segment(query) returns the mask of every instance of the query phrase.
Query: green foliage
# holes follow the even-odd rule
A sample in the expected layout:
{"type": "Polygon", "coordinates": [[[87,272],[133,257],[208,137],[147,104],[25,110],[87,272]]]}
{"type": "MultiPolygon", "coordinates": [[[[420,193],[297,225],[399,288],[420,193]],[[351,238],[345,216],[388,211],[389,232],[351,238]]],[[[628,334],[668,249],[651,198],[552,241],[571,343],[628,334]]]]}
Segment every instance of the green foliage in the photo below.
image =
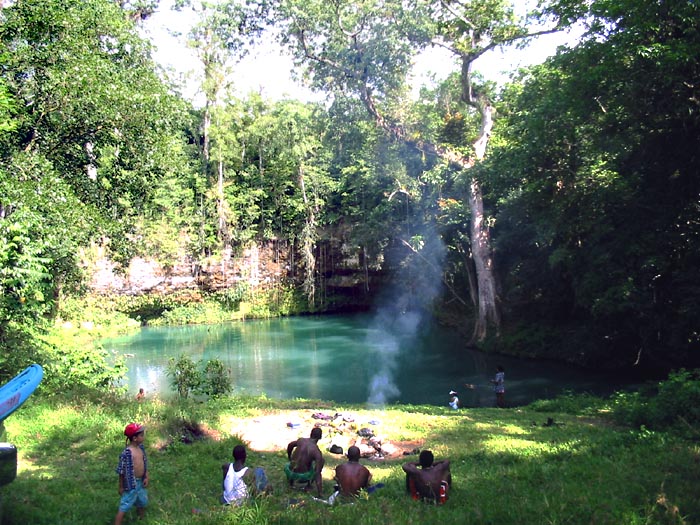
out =
{"type": "Polygon", "coordinates": [[[217,301],[225,308],[229,310],[238,310],[240,306],[241,301],[245,298],[248,291],[248,286],[245,284],[240,284],[233,287],[229,287],[222,290],[218,290],[211,295],[217,301]]]}
{"type": "Polygon", "coordinates": [[[39,156],[28,154],[17,154],[12,158],[0,163],[0,324],[11,319],[17,319],[29,323],[52,312],[55,297],[61,287],[71,291],[77,288],[81,278],[76,255],[79,245],[86,241],[91,230],[88,224],[92,211],[83,207],[71,194],[68,188],[52,169],[51,165],[39,156]]]}
{"type": "Polygon", "coordinates": [[[69,392],[75,390],[80,391],[86,389],[103,392],[112,390],[118,392],[124,391],[118,384],[123,383],[126,368],[123,356],[112,355],[99,345],[91,345],[71,346],[62,341],[51,338],[54,343],[49,346],[42,357],[47,360],[43,363],[45,371],[45,378],[42,382],[44,388],[52,392],[69,392]]]}
{"type": "Polygon", "coordinates": [[[163,312],[159,318],[153,319],[150,324],[154,326],[163,325],[180,325],[222,322],[228,319],[229,315],[228,312],[222,311],[216,303],[191,303],[183,305],[176,306],[163,312]]]}
{"type": "Polygon", "coordinates": [[[236,300],[244,288],[231,288],[210,294],[204,294],[197,290],[184,290],[168,294],[146,294],[135,296],[117,296],[111,299],[114,303],[114,309],[124,313],[142,323],[155,326],[160,325],[209,324],[231,321],[240,318],[240,314],[236,308],[240,302],[236,300]]]}
{"type": "Polygon", "coordinates": [[[12,214],[16,216],[0,221],[0,281],[0,324],[5,324],[14,318],[21,316],[41,314],[45,309],[46,297],[51,288],[51,276],[48,272],[48,266],[51,260],[42,256],[42,247],[34,243],[25,228],[29,225],[19,223],[20,214],[12,214]]]}
{"type": "Polygon", "coordinates": [[[29,365],[35,363],[44,364],[43,356],[46,350],[46,345],[41,339],[41,332],[38,327],[26,323],[8,322],[0,333],[0,384],[4,384],[29,365]]]}
{"type": "Polygon", "coordinates": [[[3,10],[4,23],[0,35],[4,51],[12,49],[3,74],[9,88],[23,109],[20,121],[22,125],[15,137],[17,148],[39,152],[52,162],[60,176],[83,202],[100,204],[102,211],[130,214],[131,208],[146,201],[154,175],[165,166],[154,163],[168,158],[161,149],[169,137],[176,114],[174,101],[157,75],[147,46],[115,3],[103,0],[87,0],[79,5],[70,3],[64,5],[48,0],[32,0],[14,3],[3,10]],[[62,108],[60,113],[49,110],[58,105],[62,108]]]}
{"type": "Polygon", "coordinates": [[[81,247],[102,235],[101,242],[112,242],[117,254],[126,255],[133,216],[148,202],[155,180],[178,160],[171,150],[174,126],[179,114],[178,106],[157,74],[148,47],[114,1],[96,0],[81,2],[58,2],[50,0],[29,0],[5,5],[0,14],[0,54],[3,64],[0,77],[0,354],[9,356],[0,364],[2,374],[17,373],[16,367],[37,361],[52,371],[46,388],[61,389],[83,386],[90,388],[106,388],[121,374],[118,364],[108,365],[109,356],[91,346],[48,345],[40,339],[47,319],[54,317],[59,299],[81,291],[84,277],[77,256],[81,247]]]}
{"type": "Polygon", "coordinates": [[[193,359],[190,356],[182,355],[177,358],[170,357],[166,370],[167,375],[170,377],[171,385],[175,388],[180,399],[187,399],[190,393],[198,389],[202,382],[202,375],[193,359]]]}
{"type": "Polygon", "coordinates": [[[123,357],[112,355],[91,339],[78,336],[74,333],[66,332],[57,328],[50,330],[29,330],[21,325],[11,323],[2,339],[2,345],[10,350],[0,353],[0,380],[10,378],[30,364],[39,363],[44,369],[44,377],[40,387],[42,391],[52,394],[82,391],[120,392],[124,389],[118,385],[123,383],[126,368],[123,357]]]}
{"type": "Polygon", "coordinates": [[[198,388],[199,391],[210,397],[220,397],[229,394],[233,389],[233,387],[230,375],[230,370],[227,369],[222,361],[218,359],[213,359],[207,361],[203,369],[201,383],[198,388]]]}
{"type": "Polygon", "coordinates": [[[310,311],[308,302],[302,290],[295,288],[291,282],[287,281],[270,287],[253,290],[246,296],[245,301],[241,306],[245,316],[253,318],[265,318],[283,316],[296,315],[302,313],[306,313],[310,311]]]}
{"type": "Polygon", "coordinates": [[[656,407],[654,411],[663,416],[659,421],[661,427],[675,422],[680,418],[694,425],[700,425],[700,369],[690,370],[682,369],[670,374],[668,378],[659,384],[658,393],[654,400],[656,407]]]}
{"type": "Polygon", "coordinates": [[[697,318],[700,290],[693,275],[699,256],[697,151],[700,123],[695,101],[697,90],[685,82],[700,75],[700,37],[694,23],[700,13],[694,2],[678,2],[671,5],[645,2],[592,2],[591,38],[523,74],[522,83],[507,90],[501,106],[500,142],[482,173],[498,206],[494,236],[503,283],[504,316],[513,331],[534,323],[554,335],[556,357],[611,366],[646,366],[649,370],[696,366],[697,329],[691,328],[697,318]]]}
{"type": "Polygon", "coordinates": [[[229,371],[221,360],[217,359],[195,362],[189,355],[182,355],[177,358],[170,358],[165,372],[170,378],[171,384],[177,392],[180,399],[187,399],[191,393],[200,393],[212,398],[222,397],[230,393],[233,389],[229,371]]]}
{"type": "Polygon", "coordinates": [[[82,297],[72,296],[65,297],[61,300],[52,331],[58,334],[71,335],[77,338],[90,338],[94,339],[114,336],[131,332],[140,328],[141,324],[121,310],[122,301],[114,297],[86,295],[82,297]]]}
{"type": "Polygon", "coordinates": [[[619,391],[608,399],[604,399],[587,394],[566,393],[553,399],[535,401],[528,407],[539,412],[556,412],[572,414],[593,415],[610,414],[618,423],[636,428],[670,431],[696,439],[700,434],[700,369],[690,370],[682,369],[669,374],[668,378],[655,384],[648,383],[635,390],[619,391]]]}
{"type": "Polygon", "coordinates": [[[661,381],[657,384],[638,391],[617,393],[611,401],[613,412],[618,421],[637,427],[644,427],[655,429],[675,428],[677,432],[697,437],[700,433],[700,369],[690,370],[681,369],[670,374],[668,379],[661,381]]]}
{"type": "Polygon", "coordinates": [[[8,91],[4,82],[0,80],[0,133],[1,133],[13,130],[17,124],[12,118],[11,115],[14,109],[14,103],[12,98],[8,91]]]}

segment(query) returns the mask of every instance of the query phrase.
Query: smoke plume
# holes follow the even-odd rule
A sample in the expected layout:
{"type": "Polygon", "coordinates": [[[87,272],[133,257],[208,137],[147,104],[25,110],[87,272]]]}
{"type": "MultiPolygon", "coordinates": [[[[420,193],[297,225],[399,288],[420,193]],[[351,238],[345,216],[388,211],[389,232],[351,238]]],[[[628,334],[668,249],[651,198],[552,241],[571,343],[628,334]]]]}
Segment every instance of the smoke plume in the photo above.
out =
{"type": "Polygon", "coordinates": [[[383,406],[389,401],[400,397],[400,391],[395,382],[395,373],[400,359],[410,359],[414,341],[432,303],[441,290],[442,272],[445,250],[441,239],[431,227],[421,236],[414,236],[410,241],[401,241],[403,246],[400,264],[394,265],[399,269],[391,279],[392,283],[384,293],[377,306],[366,341],[373,357],[372,364],[375,368],[370,379],[368,399],[368,404],[383,406]]]}

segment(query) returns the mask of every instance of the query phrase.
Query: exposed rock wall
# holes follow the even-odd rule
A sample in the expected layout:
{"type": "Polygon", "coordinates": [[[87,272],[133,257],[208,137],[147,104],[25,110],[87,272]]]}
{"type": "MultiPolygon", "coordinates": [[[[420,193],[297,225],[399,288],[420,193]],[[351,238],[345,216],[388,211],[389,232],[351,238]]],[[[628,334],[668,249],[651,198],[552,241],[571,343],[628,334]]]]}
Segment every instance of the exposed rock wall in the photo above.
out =
{"type": "MultiPolygon", "coordinates": [[[[235,287],[244,284],[253,289],[261,287],[273,286],[282,281],[300,283],[303,278],[303,268],[298,267],[300,261],[291,242],[278,240],[250,246],[235,254],[230,248],[218,256],[198,261],[184,254],[172,267],[165,267],[154,259],[138,257],[132,259],[127,268],[122,268],[107,257],[103,250],[99,250],[94,262],[88,265],[90,275],[89,286],[94,292],[133,295],[153,293],[166,294],[186,289],[197,289],[212,291],[235,287]]],[[[318,289],[321,296],[320,304],[354,307],[367,304],[381,279],[380,272],[366,265],[362,253],[337,240],[320,242],[317,251],[318,289]]]]}
{"type": "Polygon", "coordinates": [[[254,286],[280,279],[289,275],[290,265],[286,262],[288,250],[282,249],[273,242],[262,246],[258,245],[251,246],[235,257],[230,249],[218,256],[199,261],[183,254],[173,267],[165,267],[154,259],[138,257],[132,259],[126,268],[121,267],[102,253],[89,268],[91,276],[89,283],[91,289],[100,293],[131,294],[136,295],[146,293],[167,293],[183,289],[200,288],[211,291],[235,286],[242,282],[254,286]]]}

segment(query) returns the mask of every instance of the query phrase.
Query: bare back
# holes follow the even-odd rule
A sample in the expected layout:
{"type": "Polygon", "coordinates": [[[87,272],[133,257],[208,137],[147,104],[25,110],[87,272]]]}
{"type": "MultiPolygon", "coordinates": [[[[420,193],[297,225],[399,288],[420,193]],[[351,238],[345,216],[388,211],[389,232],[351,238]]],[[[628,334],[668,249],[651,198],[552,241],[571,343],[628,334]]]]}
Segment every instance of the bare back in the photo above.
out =
{"type": "Polygon", "coordinates": [[[312,464],[314,464],[316,472],[321,472],[324,464],[324,460],[322,454],[315,441],[310,438],[301,438],[289,444],[287,453],[291,453],[290,459],[291,467],[293,472],[309,472],[312,468],[312,464]]]}
{"type": "Polygon", "coordinates": [[[431,467],[425,468],[418,468],[415,463],[411,463],[403,465],[403,469],[415,482],[416,488],[423,498],[437,499],[439,495],[441,482],[446,481],[448,485],[448,491],[451,486],[451,476],[449,460],[442,460],[434,463],[431,467]]]}
{"type": "Polygon", "coordinates": [[[353,462],[349,461],[336,467],[335,473],[335,477],[341,489],[341,493],[346,496],[355,496],[359,494],[360,489],[368,487],[371,478],[371,474],[369,470],[358,462],[353,462]]]}

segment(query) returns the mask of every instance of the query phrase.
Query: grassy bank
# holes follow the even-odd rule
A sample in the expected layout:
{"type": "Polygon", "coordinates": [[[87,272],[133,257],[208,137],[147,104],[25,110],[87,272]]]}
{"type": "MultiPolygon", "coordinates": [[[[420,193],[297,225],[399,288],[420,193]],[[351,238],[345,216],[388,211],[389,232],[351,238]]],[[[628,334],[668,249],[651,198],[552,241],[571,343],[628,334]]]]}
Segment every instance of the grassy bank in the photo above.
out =
{"type": "MultiPolygon", "coordinates": [[[[383,411],[315,402],[241,398],[178,405],[152,400],[138,403],[130,399],[104,399],[92,402],[86,397],[69,399],[31,399],[5,422],[9,439],[20,448],[18,479],[4,488],[4,524],[111,524],[118,504],[116,462],[125,442],[121,433],[127,421],[141,421],[147,425],[146,442],[151,471],[150,503],[144,523],[155,524],[386,524],[654,524],[700,523],[700,448],[698,442],[667,433],[618,427],[592,410],[575,414],[557,412],[555,404],[546,405],[547,411],[533,407],[506,409],[469,409],[456,412],[440,407],[392,406],[383,411]],[[265,431],[267,442],[281,441],[278,448],[249,451],[248,466],[264,466],[275,488],[273,495],[241,508],[222,508],[217,504],[221,482],[220,465],[230,460],[231,450],[242,439],[232,431],[245,421],[253,428],[265,415],[280,414],[281,420],[319,411],[352,413],[358,427],[376,419],[376,432],[389,441],[416,442],[420,448],[431,448],[437,457],[451,459],[454,486],[446,506],[435,507],[412,501],[404,493],[404,478],[400,465],[415,455],[380,461],[361,460],[386,487],[352,505],[327,506],[285,486],[282,471],[289,432],[305,437],[311,428],[306,422],[293,432],[281,425],[278,432],[265,431]],[[189,444],[181,442],[193,428],[205,436],[189,444]]],[[[331,494],[333,469],[343,458],[324,452],[327,462],[324,471],[324,496],[331,494]]],[[[326,427],[321,447],[325,452],[332,427],[326,427]]],[[[132,512],[125,523],[137,522],[132,512]]]]}

